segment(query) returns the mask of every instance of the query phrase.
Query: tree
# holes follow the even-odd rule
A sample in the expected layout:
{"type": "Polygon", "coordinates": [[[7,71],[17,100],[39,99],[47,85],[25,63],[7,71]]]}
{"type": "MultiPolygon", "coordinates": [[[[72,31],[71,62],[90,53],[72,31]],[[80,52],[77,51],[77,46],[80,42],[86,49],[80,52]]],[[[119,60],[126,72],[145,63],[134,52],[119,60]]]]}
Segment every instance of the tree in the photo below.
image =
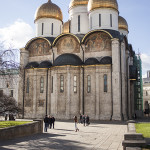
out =
{"type": "Polygon", "coordinates": [[[22,110],[21,109],[14,98],[9,96],[3,95],[1,92],[0,94],[0,115],[7,113],[13,113],[17,114],[21,112],[22,110]]]}

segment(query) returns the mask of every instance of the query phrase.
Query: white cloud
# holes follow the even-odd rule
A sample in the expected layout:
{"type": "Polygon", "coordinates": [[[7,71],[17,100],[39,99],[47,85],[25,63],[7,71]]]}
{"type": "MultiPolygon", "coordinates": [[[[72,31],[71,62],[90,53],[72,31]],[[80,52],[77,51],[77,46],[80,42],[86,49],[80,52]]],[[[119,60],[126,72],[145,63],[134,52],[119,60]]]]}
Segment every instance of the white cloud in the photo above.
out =
{"type": "Polygon", "coordinates": [[[147,71],[150,70],[150,55],[144,54],[145,53],[141,54],[142,64],[142,70],[143,78],[146,78],[147,76],[147,71]]]}
{"type": "Polygon", "coordinates": [[[16,21],[11,25],[4,28],[0,28],[0,41],[3,42],[4,42],[5,47],[8,48],[20,48],[24,47],[27,42],[32,38],[35,36],[34,32],[31,26],[23,21],[23,20],[18,19],[17,21],[16,21]]]}

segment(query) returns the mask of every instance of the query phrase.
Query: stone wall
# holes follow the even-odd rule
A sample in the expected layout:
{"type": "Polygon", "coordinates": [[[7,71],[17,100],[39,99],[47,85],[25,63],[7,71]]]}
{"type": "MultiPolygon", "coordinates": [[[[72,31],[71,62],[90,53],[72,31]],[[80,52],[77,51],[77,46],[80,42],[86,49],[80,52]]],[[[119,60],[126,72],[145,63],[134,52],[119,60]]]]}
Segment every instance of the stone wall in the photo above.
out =
{"type": "Polygon", "coordinates": [[[0,140],[5,140],[12,139],[25,136],[29,136],[33,134],[42,133],[43,131],[43,120],[36,120],[38,121],[34,120],[36,121],[26,124],[13,127],[6,128],[2,129],[0,129],[0,140]]]}

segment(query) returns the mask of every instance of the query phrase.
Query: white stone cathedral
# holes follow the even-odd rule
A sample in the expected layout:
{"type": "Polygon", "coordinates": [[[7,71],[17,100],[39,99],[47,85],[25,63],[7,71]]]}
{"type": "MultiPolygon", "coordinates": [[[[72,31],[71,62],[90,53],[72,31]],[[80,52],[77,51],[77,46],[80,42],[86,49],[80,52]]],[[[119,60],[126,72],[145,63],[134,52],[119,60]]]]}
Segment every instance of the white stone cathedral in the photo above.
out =
{"type": "Polygon", "coordinates": [[[128,42],[128,25],[125,19],[119,15],[118,5],[117,0],[71,0],[69,7],[69,20],[63,24],[63,16],[60,8],[50,0],[48,2],[41,5],[37,10],[35,14],[36,37],[31,39],[21,51],[20,63],[23,69],[23,75],[20,79],[19,92],[19,101],[23,109],[23,118],[43,118],[46,114],[55,116],[58,119],[72,119],[74,115],[84,114],[89,115],[91,119],[98,120],[119,120],[131,118],[134,113],[134,90],[133,83],[134,77],[130,75],[129,66],[133,66],[133,53],[132,46],[128,42]]]}

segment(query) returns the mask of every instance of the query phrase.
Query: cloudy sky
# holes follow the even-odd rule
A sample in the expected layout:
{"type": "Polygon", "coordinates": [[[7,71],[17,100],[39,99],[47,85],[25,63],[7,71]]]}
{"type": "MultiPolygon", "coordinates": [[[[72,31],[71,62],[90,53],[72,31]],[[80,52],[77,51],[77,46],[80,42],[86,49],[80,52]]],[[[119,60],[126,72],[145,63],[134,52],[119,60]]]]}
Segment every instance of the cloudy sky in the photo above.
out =
{"type": "MultiPolygon", "coordinates": [[[[4,42],[7,47],[16,48],[24,47],[27,41],[34,37],[35,37],[34,15],[37,8],[42,4],[48,1],[46,0],[6,0],[0,2],[0,42],[4,42]]],[[[141,55],[143,66],[143,77],[145,77],[147,69],[148,70],[150,70],[150,36],[149,38],[150,32],[150,10],[149,8],[150,4],[150,0],[118,0],[119,7],[119,11],[120,15],[124,17],[127,21],[129,26],[129,43],[131,43],[136,53],[140,53],[141,55]]],[[[61,9],[63,13],[64,18],[63,20],[64,22],[68,20],[68,7],[71,0],[52,0],[52,2],[58,5],[61,9]]]]}

